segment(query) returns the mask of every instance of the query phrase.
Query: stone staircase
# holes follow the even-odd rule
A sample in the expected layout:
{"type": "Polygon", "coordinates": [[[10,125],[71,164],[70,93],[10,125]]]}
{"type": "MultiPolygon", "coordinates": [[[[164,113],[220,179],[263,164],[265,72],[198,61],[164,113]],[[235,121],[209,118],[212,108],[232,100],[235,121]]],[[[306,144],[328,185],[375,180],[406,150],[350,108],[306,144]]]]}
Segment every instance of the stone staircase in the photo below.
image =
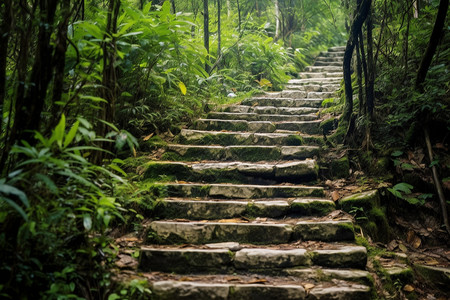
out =
{"type": "Polygon", "coordinates": [[[151,187],[166,198],[155,214],[161,218],[148,224],[147,243],[140,250],[139,269],[149,279],[154,299],[367,299],[371,299],[370,278],[365,269],[367,258],[366,248],[354,244],[355,237],[352,221],[335,209],[335,203],[327,198],[323,187],[317,186],[318,168],[316,160],[322,141],[317,113],[323,99],[333,97],[342,78],[341,66],[344,47],[335,47],[317,57],[316,63],[300,75],[301,79],[290,80],[285,91],[266,94],[243,101],[240,105],[230,106],[221,111],[210,113],[206,119],[199,119],[192,129],[181,130],[177,144],[169,145],[162,161],[148,163],[145,176],[162,180],[151,187]]]}

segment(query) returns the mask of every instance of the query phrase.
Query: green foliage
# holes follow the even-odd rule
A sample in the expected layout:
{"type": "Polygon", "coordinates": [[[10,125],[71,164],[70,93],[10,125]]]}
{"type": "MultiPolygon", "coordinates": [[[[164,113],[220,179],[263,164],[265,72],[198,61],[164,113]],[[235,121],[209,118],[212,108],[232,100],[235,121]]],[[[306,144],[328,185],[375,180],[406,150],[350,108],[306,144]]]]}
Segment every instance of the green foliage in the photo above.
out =
{"type": "Polygon", "coordinates": [[[21,161],[7,177],[2,179],[1,191],[2,199],[8,206],[2,205],[0,224],[2,229],[0,253],[4,259],[0,265],[0,273],[8,272],[10,276],[2,278],[3,290],[14,298],[30,297],[32,295],[52,299],[63,297],[78,299],[76,295],[81,295],[86,282],[93,281],[98,287],[90,292],[92,296],[101,293],[104,277],[102,264],[111,262],[115,254],[108,246],[109,242],[105,232],[115,220],[121,220],[120,206],[114,193],[118,184],[123,185],[127,182],[116,173],[124,173],[117,164],[118,159],[103,167],[92,164],[86,158],[93,151],[103,151],[95,146],[73,144],[76,139],[91,138],[82,135],[81,129],[82,123],[76,120],[69,130],[66,130],[66,122],[64,114],[50,137],[46,138],[39,133],[34,134],[38,142],[34,147],[25,142],[23,146],[15,146],[11,153],[18,156],[21,161]],[[11,269],[12,264],[17,266],[11,269]]]}

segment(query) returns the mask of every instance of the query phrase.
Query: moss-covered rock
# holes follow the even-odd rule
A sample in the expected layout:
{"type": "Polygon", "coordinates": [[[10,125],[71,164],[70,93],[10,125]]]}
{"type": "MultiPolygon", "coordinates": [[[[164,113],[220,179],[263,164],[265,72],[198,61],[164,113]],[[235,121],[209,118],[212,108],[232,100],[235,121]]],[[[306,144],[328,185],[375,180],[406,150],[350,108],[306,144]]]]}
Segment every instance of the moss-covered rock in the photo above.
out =
{"type": "Polygon", "coordinates": [[[390,240],[391,230],[386,216],[385,207],[381,206],[379,193],[378,190],[374,190],[351,195],[340,199],[338,203],[338,207],[347,212],[354,215],[357,222],[375,241],[387,242],[390,240]]]}
{"type": "Polygon", "coordinates": [[[332,161],[330,165],[330,170],[332,178],[344,178],[348,177],[349,173],[350,166],[349,165],[349,161],[348,157],[344,156],[344,157],[332,161]]]}
{"type": "Polygon", "coordinates": [[[322,121],[319,126],[319,127],[325,136],[330,134],[332,130],[336,129],[337,125],[337,119],[333,118],[329,118],[329,119],[322,121]]]}

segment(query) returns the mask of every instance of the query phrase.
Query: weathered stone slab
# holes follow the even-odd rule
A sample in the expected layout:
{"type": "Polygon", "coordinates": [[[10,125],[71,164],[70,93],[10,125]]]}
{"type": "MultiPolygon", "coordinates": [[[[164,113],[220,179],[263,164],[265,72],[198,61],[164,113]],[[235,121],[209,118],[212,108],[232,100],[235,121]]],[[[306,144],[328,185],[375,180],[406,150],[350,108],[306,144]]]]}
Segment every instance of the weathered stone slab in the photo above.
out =
{"type": "Polygon", "coordinates": [[[443,291],[447,293],[449,292],[450,282],[450,268],[437,267],[417,264],[415,264],[414,267],[417,272],[423,277],[425,281],[430,283],[439,288],[443,291]]]}
{"type": "Polygon", "coordinates": [[[337,95],[336,94],[335,92],[309,92],[307,97],[310,98],[317,98],[324,99],[333,98],[337,95]]]}
{"type": "Polygon", "coordinates": [[[333,201],[326,199],[295,199],[291,204],[290,213],[297,214],[307,216],[315,215],[322,216],[326,215],[335,210],[335,204],[333,201]]]}
{"type": "Polygon", "coordinates": [[[153,282],[151,288],[154,298],[160,300],[187,300],[191,299],[202,300],[226,300],[229,296],[230,285],[226,284],[210,283],[188,282],[166,281],[153,282]]]}
{"type": "Polygon", "coordinates": [[[163,249],[157,248],[144,247],[140,249],[139,265],[139,269],[145,271],[156,271],[184,273],[213,270],[225,270],[232,264],[232,257],[228,249],[179,249],[167,248],[163,249]]]}
{"type": "Polygon", "coordinates": [[[365,247],[359,246],[346,246],[338,249],[328,250],[316,250],[312,251],[312,260],[314,264],[322,266],[333,267],[339,267],[343,268],[347,267],[352,268],[365,268],[367,261],[367,251],[365,247]]]}
{"type": "Polygon", "coordinates": [[[206,244],[207,247],[213,249],[227,249],[231,251],[237,251],[241,249],[242,248],[239,243],[233,242],[225,242],[221,243],[214,243],[206,244]]]}
{"type": "Polygon", "coordinates": [[[313,157],[319,154],[319,148],[314,146],[285,146],[281,147],[281,159],[304,159],[313,157]]]}
{"type": "Polygon", "coordinates": [[[318,175],[318,168],[317,164],[315,160],[308,159],[304,161],[298,161],[283,163],[275,165],[274,169],[276,178],[289,179],[287,178],[293,179],[297,178],[307,180],[307,179],[312,180],[316,179],[318,175]]]}
{"type": "Polygon", "coordinates": [[[156,215],[167,218],[187,218],[193,220],[198,220],[209,219],[207,220],[226,218],[231,218],[245,215],[248,203],[245,201],[218,201],[196,200],[188,200],[184,199],[182,200],[165,200],[164,203],[156,208],[156,215]]]}
{"type": "Polygon", "coordinates": [[[317,61],[313,64],[316,66],[341,66],[342,68],[343,62],[327,62],[321,61],[317,61]]]}
{"type": "Polygon", "coordinates": [[[243,249],[235,253],[234,266],[238,269],[262,269],[285,268],[300,266],[307,266],[311,264],[309,257],[305,249],[280,250],[266,249],[243,249]]]}
{"type": "Polygon", "coordinates": [[[208,118],[214,119],[233,120],[259,121],[273,122],[274,121],[303,121],[314,120],[318,118],[318,116],[314,114],[292,115],[267,114],[251,113],[243,113],[221,112],[208,113],[208,118]]]}
{"type": "Polygon", "coordinates": [[[150,226],[150,230],[154,236],[155,242],[170,243],[185,243],[196,244],[231,241],[260,244],[270,242],[276,244],[281,243],[285,243],[289,241],[292,233],[292,226],[285,224],[276,224],[244,223],[194,222],[153,221],[150,226]]]}
{"type": "Polygon", "coordinates": [[[243,101],[242,104],[251,106],[256,105],[264,106],[287,107],[313,107],[317,108],[321,106],[322,99],[302,98],[304,99],[281,98],[268,98],[264,97],[256,98],[257,97],[249,99],[243,101]]]}
{"type": "Polygon", "coordinates": [[[336,286],[324,288],[320,287],[313,288],[310,292],[308,299],[321,300],[327,300],[331,299],[340,300],[356,300],[369,299],[371,298],[370,293],[370,289],[368,286],[355,284],[351,286],[347,286],[337,287],[336,286]]]}
{"type": "Polygon", "coordinates": [[[194,127],[198,130],[221,130],[240,131],[263,132],[275,132],[275,127],[273,123],[268,121],[256,121],[234,120],[210,119],[198,119],[195,123],[194,127]]]}
{"type": "Polygon", "coordinates": [[[340,221],[327,220],[325,221],[301,221],[296,224],[294,228],[294,238],[298,239],[307,240],[337,241],[350,240],[354,240],[354,236],[353,225],[351,221],[340,220],[340,221]]]}
{"type": "Polygon", "coordinates": [[[333,269],[311,268],[292,268],[284,271],[287,275],[297,277],[303,280],[328,281],[332,279],[336,279],[345,280],[356,282],[361,282],[366,284],[370,284],[369,272],[364,270],[352,269],[333,269]]]}
{"type": "Polygon", "coordinates": [[[306,295],[305,291],[303,287],[298,285],[285,285],[275,286],[260,284],[243,284],[241,285],[236,285],[231,287],[232,292],[230,294],[229,300],[261,300],[280,299],[284,299],[288,300],[293,299],[304,299],[306,295]]]}
{"type": "Polygon", "coordinates": [[[319,127],[321,120],[318,120],[314,121],[309,121],[287,122],[275,122],[276,128],[277,130],[281,130],[298,131],[308,134],[316,134],[320,133],[320,127],[319,127]]]}

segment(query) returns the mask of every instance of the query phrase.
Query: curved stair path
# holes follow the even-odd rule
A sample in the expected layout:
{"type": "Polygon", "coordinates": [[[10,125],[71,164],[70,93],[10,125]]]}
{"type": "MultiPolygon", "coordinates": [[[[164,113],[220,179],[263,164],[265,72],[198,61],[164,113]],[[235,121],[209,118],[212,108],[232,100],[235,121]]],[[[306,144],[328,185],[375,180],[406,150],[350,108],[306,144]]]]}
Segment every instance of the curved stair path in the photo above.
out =
{"type": "Polygon", "coordinates": [[[342,78],[341,66],[344,47],[334,47],[319,56],[314,66],[309,67],[298,79],[289,81],[286,91],[269,93],[243,101],[240,105],[230,106],[221,111],[210,113],[206,119],[199,119],[192,129],[183,130],[178,138],[179,144],[169,145],[165,157],[172,160],[149,163],[145,175],[154,179],[162,174],[174,181],[158,183],[167,198],[156,214],[162,218],[149,224],[147,244],[140,249],[139,269],[151,279],[151,288],[155,299],[370,299],[370,278],[365,270],[367,257],[366,248],[355,245],[352,221],[335,212],[335,203],[324,197],[324,188],[316,185],[318,177],[317,155],[322,142],[317,114],[323,99],[333,97],[342,78]]]}

